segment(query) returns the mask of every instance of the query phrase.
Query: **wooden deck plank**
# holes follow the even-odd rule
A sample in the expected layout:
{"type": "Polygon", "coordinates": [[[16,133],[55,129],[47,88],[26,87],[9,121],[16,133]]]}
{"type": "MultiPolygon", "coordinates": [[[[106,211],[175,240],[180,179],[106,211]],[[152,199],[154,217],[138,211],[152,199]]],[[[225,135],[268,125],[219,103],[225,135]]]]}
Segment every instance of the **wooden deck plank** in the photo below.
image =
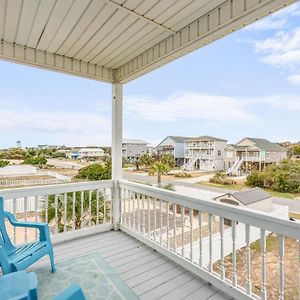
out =
{"type": "Polygon", "coordinates": [[[195,277],[194,279],[188,282],[181,286],[179,286],[173,289],[173,291],[172,291],[167,294],[160,297],[159,298],[159,299],[164,300],[172,300],[176,298],[177,299],[182,299],[187,296],[190,295],[206,284],[206,282],[200,278],[199,277],[195,277]]]}
{"type": "MultiPolygon", "coordinates": [[[[201,287],[193,293],[188,296],[183,298],[183,299],[188,300],[206,300],[208,299],[218,291],[216,288],[211,285],[208,283],[201,287]]],[[[225,299],[227,298],[222,298],[225,299]]]]}
{"type": "MultiPolygon", "coordinates": [[[[223,293],[170,260],[166,257],[121,231],[110,231],[103,233],[85,237],[54,245],[55,259],[57,263],[76,257],[97,252],[111,265],[129,287],[143,300],[151,299],[176,300],[182,299],[213,300],[226,300],[231,298],[224,295],[223,293]]],[[[49,258],[45,257],[31,267],[31,270],[45,266],[49,266],[49,258]]]]}
{"type": "Polygon", "coordinates": [[[186,283],[192,281],[195,277],[196,276],[188,272],[185,272],[173,278],[162,284],[155,289],[153,289],[141,295],[141,299],[145,300],[158,299],[165,295],[166,295],[171,292],[178,287],[182,286],[186,283]]]}

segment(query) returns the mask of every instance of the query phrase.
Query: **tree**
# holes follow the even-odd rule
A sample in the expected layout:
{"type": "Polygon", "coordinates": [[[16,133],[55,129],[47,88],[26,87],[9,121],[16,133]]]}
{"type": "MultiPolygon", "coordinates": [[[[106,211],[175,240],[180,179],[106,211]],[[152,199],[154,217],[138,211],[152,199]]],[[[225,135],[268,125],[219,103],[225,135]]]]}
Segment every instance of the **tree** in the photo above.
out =
{"type": "Polygon", "coordinates": [[[246,184],[253,187],[257,187],[266,188],[274,191],[283,192],[288,192],[295,193],[300,192],[300,162],[296,161],[284,161],[277,165],[272,165],[267,167],[261,172],[256,171],[247,176],[246,184]]]}
{"type": "Polygon", "coordinates": [[[157,183],[160,187],[161,183],[161,176],[162,174],[166,174],[171,168],[170,167],[167,163],[161,161],[157,161],[152,165],[151,169],[154,174],[157,174],[157,183]]]}
{"type": "Polygon", "coordinates": [[[154,161],[152,157],[148,154],[145,154],[140,157],[140,161],[141,165],[145,166],[146,171],[151,165],[152,165],[154,161]]]}
{"type": "Polygon", "coordinates": [[[292,151],[293,155],[300,155],[300,145],[295,147],[294,147],[292,151]]]}
{"type": "Polygon", "coordinates": [[[42,211],[41,216],[43,221],[47,220],[46,219],[46,212],[47,214],[49,225],[56,220],[56,215],[55,211],[57,206],[57,220],[58,232],[63,232],[65,224],[67,229],[71,229],[74,223],[75,229],[81,228],[81,224],[84,227],[88,225],[90,218],[92,225],[97,224],[97,200],[99,209],[98,214],[98,222],[101,224],[104,218],[104,210],[106,215],[106,219],[110,218],[109,217],[110,211],[109,203],[105,203],[103,194],[100,191],[97,197],[97,191],[86,191],[82,192],[75,192],[75,198],[74,213],[73,210],[73,193],[66,193],[66,201],[66,216],[65,213],[65,200],[64,195],[58,195],[56,200],[55,195],[50,195],[47,202],[43,200],[42,207],[42,211]]]}
{"type": "Polygon", "coordinates": [[[80,169],[75,177],[76,178],[81,179],[85,179],[94,181],[101,180],[106,180],[111,179],[111,160],[107,160],[104,164],[100,164],[100,163],[90,165],[80,169]]]}

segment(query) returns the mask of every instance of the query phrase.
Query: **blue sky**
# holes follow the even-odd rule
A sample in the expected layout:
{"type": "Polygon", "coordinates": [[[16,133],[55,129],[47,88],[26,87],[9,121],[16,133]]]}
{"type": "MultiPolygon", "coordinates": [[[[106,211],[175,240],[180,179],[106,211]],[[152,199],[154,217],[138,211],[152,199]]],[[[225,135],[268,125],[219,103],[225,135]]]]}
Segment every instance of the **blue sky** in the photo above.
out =
{"type": "MultiPolygon", "coordinates": [[[[124,86],[124,137],[143,139],[155,145],[167,135],[182,135],[189,136],[212,135],[224,138],[233,143],[246,136],[267,138],[273,141],[300,141],[300,7],[298,3],[280,12],[229,36],[198,50],[191,54],[171,63],[124,86]]],[[[38,144],[95,145],[109,145],[111,130],[111,85],[11,63],[0,61],[0,148],[15,146],[17,140],[21,140],[23,146],[34,146],[38,144]]]]}

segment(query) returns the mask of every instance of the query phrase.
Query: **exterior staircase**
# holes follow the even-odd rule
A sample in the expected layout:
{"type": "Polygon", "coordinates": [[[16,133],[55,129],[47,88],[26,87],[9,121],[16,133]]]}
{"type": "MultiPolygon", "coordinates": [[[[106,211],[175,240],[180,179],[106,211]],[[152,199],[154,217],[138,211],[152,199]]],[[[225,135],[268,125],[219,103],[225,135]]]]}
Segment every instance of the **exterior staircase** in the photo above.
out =
{"type": "Polygon", "coordinates": [[[191,159],[182,166],[182,170],[187,171],[193,171],[194,169],[194,165],[198,158],[199,159],[202,157],[199,155],[194,155],[191,159]]]}
{"type": "Polygon", "coordinates": [[[243,156],[242,158],[236,160],[232,166],[233,167],[230,167],[227,171],[227,173],[228,175],[237,174],[240,168],[244,161],[244,160],[243,156]]]}

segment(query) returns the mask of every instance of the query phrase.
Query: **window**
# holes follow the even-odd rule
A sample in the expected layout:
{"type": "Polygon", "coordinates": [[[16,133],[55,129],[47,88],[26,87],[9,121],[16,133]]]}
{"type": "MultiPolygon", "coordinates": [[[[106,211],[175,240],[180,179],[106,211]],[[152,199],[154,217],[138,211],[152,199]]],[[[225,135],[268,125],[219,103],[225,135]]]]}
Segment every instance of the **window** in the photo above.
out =
{"type": "Polygon", "coordinates": [[[221,156],[221,150],[218,150],[217,154],[218,152],[218,156],[221,156]]]}
{"type": "Polygon", "coordinates": [[[228,151],[227,153],[226,151],[226,158],[233,158],[233,152],[232,151],[228,151]]]}

